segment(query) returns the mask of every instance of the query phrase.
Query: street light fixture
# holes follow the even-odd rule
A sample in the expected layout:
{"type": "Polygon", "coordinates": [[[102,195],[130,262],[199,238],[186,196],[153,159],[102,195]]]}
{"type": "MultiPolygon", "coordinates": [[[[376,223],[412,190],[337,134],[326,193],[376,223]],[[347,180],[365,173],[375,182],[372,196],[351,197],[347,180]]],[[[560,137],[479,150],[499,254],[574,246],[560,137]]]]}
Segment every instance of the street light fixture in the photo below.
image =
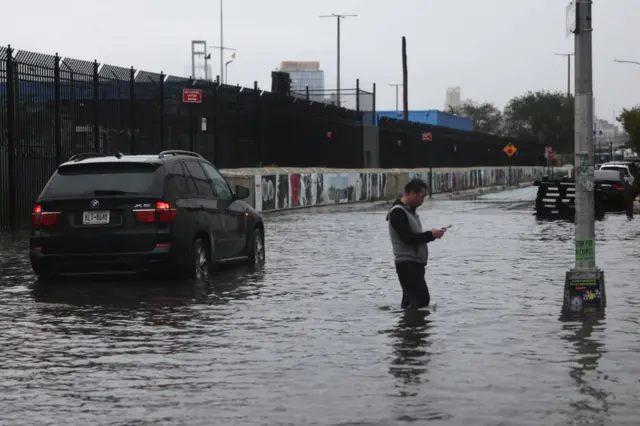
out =
{"type": "Polygon", "coordinates": [[[612,61],[619,63],[627,63],[631,64],[640,65],[640,62],[636,61],[624,60],[615,59],[612,61]]]}
{"type": "Polygon", "coordinates": [[[337,22],[337,103],[339,107],[341,105],[340,100],[340,40],[340,34],[341,36],[340,27],[340,20],[349,17],[357,17],[358,15],[334,14],[329,15],[321,15],[320,18],[336,18],[337,22]]]}

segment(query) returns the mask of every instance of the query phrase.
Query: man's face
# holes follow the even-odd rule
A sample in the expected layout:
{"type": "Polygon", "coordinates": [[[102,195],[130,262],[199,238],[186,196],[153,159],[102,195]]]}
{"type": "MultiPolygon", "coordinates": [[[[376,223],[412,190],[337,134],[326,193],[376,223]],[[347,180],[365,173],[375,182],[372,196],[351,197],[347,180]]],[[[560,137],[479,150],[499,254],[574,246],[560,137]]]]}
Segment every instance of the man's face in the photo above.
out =
{"type": "Polygon", "coordinates": [[[428,193],[428,191],[424,189],[418,192],[410,192],[408,195],[408,200],[410,204],[410,206],[415,208],[421,206],[423,203],[425,198],[428,193]]]}

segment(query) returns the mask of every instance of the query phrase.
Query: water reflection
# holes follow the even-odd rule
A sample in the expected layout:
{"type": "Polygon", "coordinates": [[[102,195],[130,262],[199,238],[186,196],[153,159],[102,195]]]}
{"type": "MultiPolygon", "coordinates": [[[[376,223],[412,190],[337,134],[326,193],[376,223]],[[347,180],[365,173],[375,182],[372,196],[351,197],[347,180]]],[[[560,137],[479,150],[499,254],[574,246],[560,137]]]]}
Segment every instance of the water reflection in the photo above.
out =
{"type": "Polygon", "coordinates": [[[579,395],[583,397],[569,403],[573,413],[570,414],[571,422],[567,424],[580,425],[598,425],[606,423],[609,411],[609,404],[607,400],[609,393],[594,386],[602,379],[601,374],[598,370],[599,361],[607,351],[602,337],[591,337],[594,332],[604,333],[604,313],[583,315],[579,322],[563,319],[563,330],[567,333],[562,337],[573,346],[572,361],[569,367],[569,375],[576,385],[579,395]],[[595,377],[588,376],[595,372],[595,377]]]}
{"type": "Polygon", "coordinates": [[[173,281],[158,279],[141,280],[137,277],[119,277],[116,281],[110,277],[70,278],[60,282],[45,282],[38,280],[31,286],[31,292],[37,304],[37,311],[44,317],[64,318],[72,315],[86,320],[102,323],[109,318],[133,318],[140,315],[145,315],[147,324],[179,326],[179,319],[186,319],[184,308],[196,304],[224,305],[232,301],[245,299],[260,292],[265,274],[264,270],[252,266],[221,269],[212,274],[208,281],[193,280],[173,281]]]}
{"type": "Polygon", "coordinates": [[[427,310],[407,309],[398,321],[397,325],[389,333],[394,339],[392,344],[394,358],[389,369],[390,373],[400,381],[400,396],[417,396],[418,386],[410,390],[408,385],[419,385],[423,382],[421,377],[427,372],[427,366],[429,362],[430,354],[428,350],[431,343],[429,338],[431,333],[432,322],[428,317],[431,313],[427,310]]]}

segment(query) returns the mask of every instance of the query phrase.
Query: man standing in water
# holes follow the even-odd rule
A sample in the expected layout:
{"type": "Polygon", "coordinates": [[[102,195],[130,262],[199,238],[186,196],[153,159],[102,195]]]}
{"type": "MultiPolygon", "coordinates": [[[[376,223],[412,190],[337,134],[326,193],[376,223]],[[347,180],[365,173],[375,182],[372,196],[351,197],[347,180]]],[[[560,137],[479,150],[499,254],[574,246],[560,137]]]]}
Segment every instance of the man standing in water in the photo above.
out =
{"type": "Polygon", "coordinates": [[[413,179],[405,186],[403,196],[394,202],[387,216],[388,226],[397,274],[403,291],[401,306],[404,310],[409,307],[414,308],[427,307],[430,302],[430,295],[425,279],[425,269],[428,259],[428,243],[440,238],[444,235],[445,229],[434,229],[424,232],[416,209],[423,204],[424,199],[428,192],[428,185],[420,179],[413,179]]]}

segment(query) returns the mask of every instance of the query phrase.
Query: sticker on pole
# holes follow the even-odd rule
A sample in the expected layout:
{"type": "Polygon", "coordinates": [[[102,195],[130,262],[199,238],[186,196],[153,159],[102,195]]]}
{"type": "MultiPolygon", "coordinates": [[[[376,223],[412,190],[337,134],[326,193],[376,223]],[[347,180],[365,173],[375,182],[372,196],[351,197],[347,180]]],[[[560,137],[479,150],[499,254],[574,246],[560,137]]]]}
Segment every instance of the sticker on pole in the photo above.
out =
{"type": "Polygon", "coordinates": [[[422,140],[425,141],[432,141],[432,133],[428,132],[422,134],[422,140]]]}
{"type": "Polygon", "coordinates": [[[503,149],[503,151],[507,156],[512,157],[515,153],[516,155],[517,150],[516,146],[511,143],[509,143],[503,149]]]}
{"type": "Polygon", "coordinates": [[[202,91],[199,89],[183,89],[183,103],[198,103],[198,104],[202,103],[202,91]]]}
{"type": "Polygon", "coordinates": [[[595,239],[587,239],[583,240],[575,240],[575,258],[576,262],[595,262],[595,239]]]}

